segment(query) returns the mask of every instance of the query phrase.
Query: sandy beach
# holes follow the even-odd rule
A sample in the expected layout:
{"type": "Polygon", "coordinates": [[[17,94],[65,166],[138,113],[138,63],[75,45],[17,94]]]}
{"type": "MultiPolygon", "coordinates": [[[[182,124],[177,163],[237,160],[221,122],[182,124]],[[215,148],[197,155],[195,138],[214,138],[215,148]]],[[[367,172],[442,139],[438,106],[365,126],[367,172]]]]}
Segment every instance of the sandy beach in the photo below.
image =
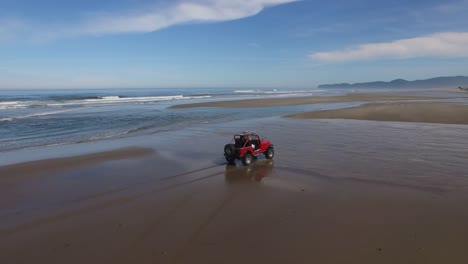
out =
{"type": "Polygon", "coordinates": [[[468,0],[426,1],[200,0],[41,1],[0,0],[0,264],[468,264],[468,0]]]}
{"type": "Polygon", "coordinates": [[[370,94],[358,93],[360,94],[350,94],[338,96],[326,96],[322,97],[312,96],[303,97],[281,98],[257,99],[240,100],[230,101],[223,101],[209,102],[186,104],[181,104],[173,106],[172,108],[181,109],[187,108],[206,107],[240,108],[255,108],[262,107],[281,106],[302,105],[311,104],[328,103],[351,102],[362,102],[385,101],[419,100],[424,100],[441,99],[435,97],[423,96],[387,94],[378,93],[370,94]]]}
{"type": "Polygon", "coordinates": [[[155,154],[153,149],[137,147],[131,147],[111,151],[101,152],[77,156],[42,160],[28,162],[4,166],[0,166],[0,175],[2,175],[2,179],[9,177],[11,178],[26,175],[32,175],[50,173],[61,170],[66,170],[82,166],[91,165],[113,160],[122,160],[130,158],[137,158],[143,156],[155,154]]]}
{"type": "Polygon", "coordinates": [[[309,119],[351,119],[364,120],[383,121],[406,122],[421,122],[430,123],[453,124],[468,124],[468,105],[430,102],[432,103],[404,103],[368,104],[357,107],[333,110],[309,112],[289,115],[285,116],[290,118],[309,119]]]}
{"type": "Polygon", "coordinates": [[[240,121],[193,128],[144,138],[147,146],[95,154],[18,164],[1,168],[0,187],[0,263],[11,263],[299,263],[467,263],[468,238],[467,220],[468,182],[466,178],[468,151],[462,142],[468,141],[468,127],[447,127],[443,125],[409,123],[405,126],[364,121],[324,120],[301,120],[280,118],[240,121]],[[272,162],[261,157],[250,167],[226,165],[222,155],[222,147],[237,128],[255,126],[275,143],[276,155],[272,162]],[[164,141],[152,145],[151,137],[165,137],[164,141]],[[184,148],[173,147],[184,141],[184,148]]]}

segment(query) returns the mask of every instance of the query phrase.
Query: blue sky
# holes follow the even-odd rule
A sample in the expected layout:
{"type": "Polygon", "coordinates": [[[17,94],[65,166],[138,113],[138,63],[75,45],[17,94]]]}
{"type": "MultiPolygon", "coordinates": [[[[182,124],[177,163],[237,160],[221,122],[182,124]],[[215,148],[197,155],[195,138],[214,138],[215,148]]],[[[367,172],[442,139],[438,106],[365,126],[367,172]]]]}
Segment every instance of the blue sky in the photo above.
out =
{"type": "Polygon", "coordinates": [[[290,0],[104,0],[98,1],[0,0],[0,89],[31,88],[102,88],[241,87],[256,88],[271,87],[312,88],[321,83],[356,82],[402,78],[412,80],[439,76],[468,75],[468,0],[451,0],[447,1],[359,0],[300,1],[290,0]]]}

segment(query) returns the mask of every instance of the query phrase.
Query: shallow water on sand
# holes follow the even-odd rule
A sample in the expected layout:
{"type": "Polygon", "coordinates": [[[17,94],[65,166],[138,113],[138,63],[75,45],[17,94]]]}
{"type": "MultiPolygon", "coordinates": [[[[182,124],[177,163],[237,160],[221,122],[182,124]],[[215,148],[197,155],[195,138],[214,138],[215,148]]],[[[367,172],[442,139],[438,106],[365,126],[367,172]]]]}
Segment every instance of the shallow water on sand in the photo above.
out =
{"type": "Polygon", "coordinates": [[[8,251],[0,257],[6,263],[28,263],[33,260],[39,263],[70,259],[75,263],[91,262],[108,263],[197,263],[237,263],[250,259],[260,263],[398,263],[441,263],[448,259],[455,263],[466,263],[467,221],[465,206],[468,192],[468,147],[468,126],[343,120],[295,120],[280,118],[261,118],[195,126],[175,131],[88,143],[38,149],[30,152],[32,159],[45,152],[56,157],[84,151],[130,146],[152,147],[157,153],[136,159],[107,161],[99,164],[86,164],[66,170],[21,177],[10,175],[1,178],[0,207],[0,245],[8,251]],[[254,130],[274,143],[275,155],[273,162],[260,156],[250,167],[226,165],[222,153],[224,144],[230,141],[232,134],[242,130],[254,130]]]}
{"type": "MultiPolygon", "coordinates": [[[[248,122],[240,121],[227,124],[219,124],[209,128],[191,129],[170,144],[171,140],[166,141],[168,147],[159,146],[168,154],[177,157],[179,151],[169,146],[177,146],[176,141],[183,142],[187,149],[197,149],[198,160],[217,160],[222,163],[222,145],[228,141],[231,133],[253,126],[259,134],[272,140],[276,149],[275,166],[304,174],[311,173],[328,180],[372,181],[378,184],[396,185],[404,187],[439,192],[454,190],[466,191],[468,187],[468,145],[463,143],[468,141],[468,126],[414,123],[360,121],[352,120],[292,120],[280,118],[267,118],[248,122]]],[[[185,156],[190,159],[190,153],[185,156]]]]}
{"type": "Polygon", "coordinates": [[[363,178],[385,184],[398,184],[413,188],[426,188],[433,191],[452,190],[465,190],[468,186],[468,144],[468,126],[416,123],[359,121],[355,120],[297,120],[275,117],[200,125],[174,131],[94,142],[11,152],[4,156],[3,164],[46,158],[67,156],[122,147],[134,146],[151,147],[171,159],[190,163],[192,159],[197,166],[220,164],[224,163],[222,152],[223,145],[228,143],[234,133],[246,130],[255,131],[262,136],[272,140],[276,148],[275,166],[305,172],[314,172],[325,177],[342,178],[358,181],[363,178]]]}

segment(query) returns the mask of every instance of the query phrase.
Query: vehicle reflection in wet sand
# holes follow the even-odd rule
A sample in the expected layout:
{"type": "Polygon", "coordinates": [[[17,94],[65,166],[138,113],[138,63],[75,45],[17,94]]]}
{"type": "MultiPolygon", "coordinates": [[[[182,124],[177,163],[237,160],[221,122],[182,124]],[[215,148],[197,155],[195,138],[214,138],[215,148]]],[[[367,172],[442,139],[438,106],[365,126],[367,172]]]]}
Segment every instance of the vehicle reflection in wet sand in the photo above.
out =
{"type": "Polygon", "coordinates": [[[234,164],[226,164],[225,177],[225,181],[229,184],[245,183],[254,182],[260,182],[263,178],[272,174],[274,166],[274,160],[257,160],[250,166],[238,166],[234,164]]]}

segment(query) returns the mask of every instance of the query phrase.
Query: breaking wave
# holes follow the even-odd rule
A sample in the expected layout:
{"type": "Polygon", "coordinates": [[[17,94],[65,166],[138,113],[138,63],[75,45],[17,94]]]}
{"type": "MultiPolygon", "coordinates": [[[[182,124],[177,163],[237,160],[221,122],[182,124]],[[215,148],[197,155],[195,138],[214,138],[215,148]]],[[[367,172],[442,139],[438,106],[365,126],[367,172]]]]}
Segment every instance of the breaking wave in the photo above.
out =
{"type": "Polygon", "coordinates": [[[144,103],[164,101],[198,99],[208,98],[212,97],[208,95],[200,96],[191,96],[175,95],[173,96],[157,96],[135,97],[113,96],[101,96],[82,98],[78,99],[74,98],[66,99],[61,98],[52,100],[48,99],[44,100],[13,101],[0,102],[0,110],[11,109],[38,107],[82,106],[91,105],[108,104],[131,103],[144,103]]]}

